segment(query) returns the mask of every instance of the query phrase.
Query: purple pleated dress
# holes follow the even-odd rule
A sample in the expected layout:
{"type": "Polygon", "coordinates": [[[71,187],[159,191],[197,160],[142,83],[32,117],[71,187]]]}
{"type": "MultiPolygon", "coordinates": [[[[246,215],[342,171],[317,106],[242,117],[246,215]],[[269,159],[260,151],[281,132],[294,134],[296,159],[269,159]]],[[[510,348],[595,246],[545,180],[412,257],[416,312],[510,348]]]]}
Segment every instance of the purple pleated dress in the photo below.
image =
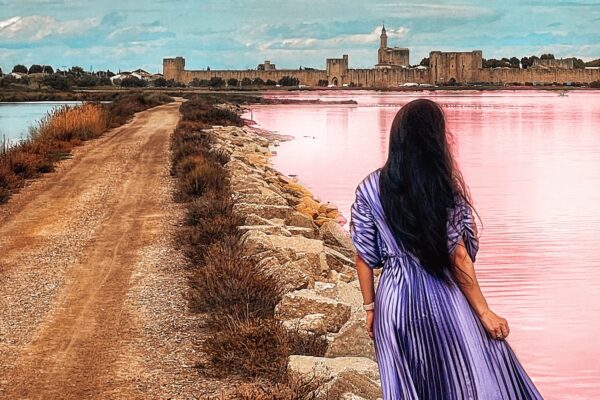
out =
{"type": "MultiPolygon", "coordinates": [[[[485,330],[460,289],[455,283],[446,283],[425,271],[421,266],[419,260],[397,243],[387,223],[379,197],[379,169],[367,176],[357,187],[355,201],[351,209],[350,233],[358,254],[372,268],[383,267],[376,290],[374,326],[375,346],[384,399],[479,399],[483,400],[530,399],[543,399],[522,366],[506,340],[492,339],[485,330]]],[[[448,226],[449,252],[453,251],[461,237],[473,262],[478,250],[478,241],[470,208],[463,203],[450,212],[448,226]]]]}

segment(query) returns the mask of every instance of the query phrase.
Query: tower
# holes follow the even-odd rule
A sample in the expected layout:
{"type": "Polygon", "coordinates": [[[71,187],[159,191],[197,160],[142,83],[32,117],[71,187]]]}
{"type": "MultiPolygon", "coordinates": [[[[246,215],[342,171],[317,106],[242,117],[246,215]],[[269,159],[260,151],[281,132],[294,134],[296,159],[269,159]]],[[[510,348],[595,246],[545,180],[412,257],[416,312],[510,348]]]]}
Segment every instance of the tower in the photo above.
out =
{"type": "Polygon", "coordinates": [[[388,47],[388,43],[387,40],[388,38],[384,24],[382,27],[380,38],[380,46],[378,50],[378,63],[374,66],[377,68],[383,68],[387,69],[392,68],[409,67],[409,52],[408,48],[388,47]]]}
{"type": "Polygon", "coordinates": [[[182,77],[181,75],[185,68],[185,59],[182,57],[178,57],[174,58],[163,58],[163,77],[167,80],[172,79],[176,81],[181,81],[182,77]]]}
{"type": "Polygon", "coordinates": [[[383,25],[380,37],[380,48],[384,48],[383,49],[387,48],[387,36],[386,32],[385,25],[383,25]]]}

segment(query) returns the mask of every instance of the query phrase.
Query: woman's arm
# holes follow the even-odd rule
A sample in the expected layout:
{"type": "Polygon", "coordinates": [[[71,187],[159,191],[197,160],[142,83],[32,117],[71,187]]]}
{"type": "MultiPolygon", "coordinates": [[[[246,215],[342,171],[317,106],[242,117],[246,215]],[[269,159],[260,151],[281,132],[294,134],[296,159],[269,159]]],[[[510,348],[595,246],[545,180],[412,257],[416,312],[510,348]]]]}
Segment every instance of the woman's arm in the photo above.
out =
{"type": "MultiPolygon", "coordinates": [[[[358,254],[356,257],[356,265],[357,273],[364,304],[369,304],[373,303],[375,299],[374,280],[374,276],[373,271],[358,254]]],[[[374,311],[366,311],[366,330],[370,337],[373,338],[373,329],[374,311]]]]}
{"type": "Polygon", "coordinates": [[[456,247],[452,259],[455,267],[454,274],[455,280],[471,306],[479,318],[486,331],[495,339],[503,339],[507,337],[510,331],[506,319],[502,318],[491,311],[481,290],[475,272],[474,265],[465,247],[464,243],[461,239],[456,247]]]}

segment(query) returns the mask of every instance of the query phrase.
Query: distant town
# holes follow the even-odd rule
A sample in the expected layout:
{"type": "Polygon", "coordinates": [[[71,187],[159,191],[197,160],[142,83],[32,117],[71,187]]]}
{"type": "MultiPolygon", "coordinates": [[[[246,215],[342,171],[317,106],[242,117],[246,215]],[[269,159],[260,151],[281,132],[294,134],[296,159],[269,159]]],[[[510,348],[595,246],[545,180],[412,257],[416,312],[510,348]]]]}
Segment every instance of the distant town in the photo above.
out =
{"type": "Polygon", "coordinates": [[[128,71],[86,71],[79,66],[54,70],[53,66],[38,64],[28,66],[20,64],[13,66],[11,72],[3,72],[0,67],[0,87],[20,86],[38,89],[69,90],[73,88],[111,87],[128,88],[142,88],[146,87],[165,88],[259,88],[292,87],[302,88],[317,87],[361,87],[368,88],[474,86],[583,86],[600,87],[600,59],[586,62],[578,58],[557,58],[551,53],[518,58],[514,56],[500,59],[485,59],[481,50],[458,52],[431,51],[428,57],[424,58],[417,64],[410,64],[410,52],[408,48],[388,46],[388,36],[383,25],[377,52],[377,61],[372,68],[351,68],[348,54],[338,58],[326,58],[324,69],[301,67],[297,69],[278,69],[275,63],[268,60],[258,65],[256,69],[236,70],[186,70],[184,57],[164,58],[162,73],[151,73],[143,69],[128,71]]]}

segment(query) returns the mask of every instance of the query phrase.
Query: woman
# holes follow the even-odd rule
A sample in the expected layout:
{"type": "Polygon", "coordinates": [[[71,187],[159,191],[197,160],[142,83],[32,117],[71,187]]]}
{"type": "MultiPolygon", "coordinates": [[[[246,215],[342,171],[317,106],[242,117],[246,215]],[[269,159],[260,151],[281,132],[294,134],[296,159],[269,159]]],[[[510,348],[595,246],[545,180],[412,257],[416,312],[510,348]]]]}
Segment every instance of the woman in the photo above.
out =
{"type": "Polygon", "coordinates": [[[397,114],[391,127],[388,158],[384,166],[368,175],[358,186],[351,212],[350,232],[357,251],[357,270],[367,316],[367,331],[374,340],[384,399],[538,399],[542,398],[505,339],[510,331],[506,320],[490,310],[477,282],[473,265],[478,249],[477,231],[467,189],[450,153],[443,111],[439,105],[429,100],[419,99],[406,104],[397,114]],[[375,296],[373,269],[383,267],[375,296]]]}

